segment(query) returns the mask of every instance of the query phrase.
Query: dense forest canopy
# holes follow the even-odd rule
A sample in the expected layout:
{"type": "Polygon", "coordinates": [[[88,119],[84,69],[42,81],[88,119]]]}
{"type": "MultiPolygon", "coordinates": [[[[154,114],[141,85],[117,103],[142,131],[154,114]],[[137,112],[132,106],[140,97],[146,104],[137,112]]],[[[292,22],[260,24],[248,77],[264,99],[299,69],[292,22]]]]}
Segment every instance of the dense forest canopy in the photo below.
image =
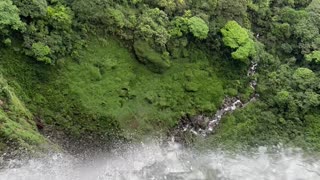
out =
{"type": "Polygon", "coordinates": [[[0,128],[0,148],[10,146],[9,140],[28,146],[43,143],[43,138],[38,136],[35,124],[43,123],[51,129],[62,131],[69,137],[93,138],[98,136],[104,138],[118,137],[128,139],[129,135],[122,135],[124,130],[137,128],[138,134],[146,134],[155,128],[167,131],[175,126],[181,117],[203,114],[214,114],[225,96],[236,96],[245,101],[249,100],[253,90],[248,85],[249,80],[253,78],[258,82],[257,92],[259,99],[225,118],[214,136],[205,141],[213,145],[242,146],[273,145],[281,143],[319,150],[320,140],[320,0],[74,0],[0,0],[0,73],[0,128]],[[254,77],[247,77],[246,72],[252,62],[259,63],[258,73],[254,77]]]}

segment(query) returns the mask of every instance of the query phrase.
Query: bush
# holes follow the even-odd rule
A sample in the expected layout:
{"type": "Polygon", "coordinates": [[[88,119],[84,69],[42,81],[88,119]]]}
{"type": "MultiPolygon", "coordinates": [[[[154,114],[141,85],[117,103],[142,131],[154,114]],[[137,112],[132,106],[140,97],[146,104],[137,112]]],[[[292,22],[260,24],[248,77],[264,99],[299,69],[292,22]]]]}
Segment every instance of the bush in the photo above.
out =
{"type": "Polygon", "coordinates": [[[188,23],[190,30],[190,31],[196,38],[201,39],[206,39],[208,35],[209,29],[209,28],[205,21],[202,19],[198,17],[193,17],[189,19],[188,23]]]}
{"type": "Polygon", "coordinates": [[[32,46],[32,51],[37,60],[42,62],[49,63],[49,64],[52,63],[51,59],[47,56],[51,54],[51,49],[46,45],[40,42],[36,43],[33,43],[32,46]]]}

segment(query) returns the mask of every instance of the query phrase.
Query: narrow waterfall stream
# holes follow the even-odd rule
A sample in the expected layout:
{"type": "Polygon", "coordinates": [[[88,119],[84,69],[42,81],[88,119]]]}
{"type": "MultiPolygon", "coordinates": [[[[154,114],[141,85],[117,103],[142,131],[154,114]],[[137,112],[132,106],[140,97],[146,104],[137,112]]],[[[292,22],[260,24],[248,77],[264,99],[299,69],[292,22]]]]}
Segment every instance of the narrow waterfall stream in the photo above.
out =
{"type": "Polygon", "coordinates": [[[256,73],[257,68],[259,64],[255,62],[251,62],[250,68],[249,68],[247,73],[247,77],[252,79],[249,84],[249,86],[253,89],[253,93],[251,96],[250,100],[247,102],[242,102],[239,97],[227,97],[225,98],[221,107],[215,114],[214,116],[210,117],[204,115],[200,115],[193,117],[189,118],[185,118],[181,120],[174,134],[179,134],[187,131],[192,133],[196,135],[199,135],[206,136],[212,133],[213,133],[214,129],[218,126],[221,121],[222,118],[229,113],[231,113],[237,109],[240,108],[244,107],[249,103],[256,100],[256,99],[259,95],[256,93],[257,81],[253,78],[256,73]]]}

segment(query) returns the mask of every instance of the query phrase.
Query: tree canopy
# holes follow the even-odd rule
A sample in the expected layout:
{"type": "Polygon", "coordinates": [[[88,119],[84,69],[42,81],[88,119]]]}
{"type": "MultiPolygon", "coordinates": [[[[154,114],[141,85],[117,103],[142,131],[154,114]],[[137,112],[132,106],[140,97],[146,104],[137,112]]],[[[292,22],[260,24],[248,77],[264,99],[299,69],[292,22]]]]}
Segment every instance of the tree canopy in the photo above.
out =
{"type": "Polygon", "coordinates": [[[232,54],[232,57],[237,60],[240,60],[244,62],[247,62],[249,57],[255,54],[255,49],[254,42],[249,36],[248,31],[244,28],[243,28],[235,21],[229,21],[221,30],[221,32],[223,36],[223,41],[225,45],[235,50],[232,54]]]}
{"type": "Polygon", "coordinates": [[[14,5],[13,4],[11,0],[4,0],[0,2],[0,35],[5,35],[10,33],[10,30],[23,30],[24,26],[25,27],[23,22],[20,20],[19,13],[19,9],[14,5]]]}

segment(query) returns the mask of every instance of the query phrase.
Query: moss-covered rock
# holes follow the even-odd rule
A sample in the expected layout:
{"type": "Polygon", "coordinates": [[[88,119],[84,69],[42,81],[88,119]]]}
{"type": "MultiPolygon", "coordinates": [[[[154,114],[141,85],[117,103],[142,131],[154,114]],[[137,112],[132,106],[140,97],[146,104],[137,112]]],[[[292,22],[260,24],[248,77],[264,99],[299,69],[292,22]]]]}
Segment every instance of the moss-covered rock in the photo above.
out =
{"type": "Polygon", "coordinates": [[[140,61],[144,64],[152,71],[160,73],[163,72],[170,67],[170,65],[169,54],[165,54],[167,53],[165,52],[162,54],[156,51],[145,41],[144,41],[139,40],[134,43],[134,49],[139,61],[140,61]]]}

